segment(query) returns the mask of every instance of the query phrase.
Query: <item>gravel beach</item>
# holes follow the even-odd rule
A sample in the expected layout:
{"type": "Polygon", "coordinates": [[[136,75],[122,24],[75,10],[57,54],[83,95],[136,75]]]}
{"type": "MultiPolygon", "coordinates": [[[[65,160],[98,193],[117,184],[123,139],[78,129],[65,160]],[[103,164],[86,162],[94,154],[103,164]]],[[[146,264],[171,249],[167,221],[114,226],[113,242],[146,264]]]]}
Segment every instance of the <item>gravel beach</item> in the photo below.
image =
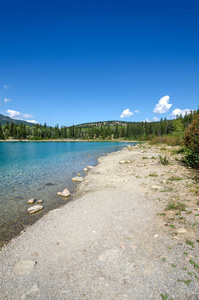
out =
{"type": "Polygon", "coordinates": [[[88,174],[79,185],[75,199],[66,205],[47,214],[35,224],[29,227],[16,238],[2,248],[0,254],[1,272],[0,299],[67,299],[74,300],[87,299],[120,300],[137,299],[176,299],[181,300],[192,299],[199,299],[199,186],[192,171],[186,168],[180,163],[181,155],[177,152],[177,148],[165,146],[154,146],[143,144],[120,151],[99,159],[99,163],[96,167],[89,169],[88,174]],[[159,161],[166,156],[168,160],[169,165],[164,165],[159,161]]]}

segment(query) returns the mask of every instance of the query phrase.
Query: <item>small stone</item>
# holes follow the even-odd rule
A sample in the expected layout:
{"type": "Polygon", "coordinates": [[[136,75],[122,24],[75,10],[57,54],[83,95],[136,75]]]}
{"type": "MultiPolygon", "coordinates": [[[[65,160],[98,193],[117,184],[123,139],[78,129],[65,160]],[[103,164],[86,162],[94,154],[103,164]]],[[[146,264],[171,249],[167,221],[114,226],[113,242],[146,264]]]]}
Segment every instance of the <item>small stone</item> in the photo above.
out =
{"type": "Polygon", "coordinates": [[[61,194],[62,197],[66,197],[70,196],[70,193],[68,189],[67,188],[63,190],[61,194]]]}
{"type": "Polygon", "coordinates": [[[57,195],[60,196],[61,196],[62,192],[57,192],[57,195]]]}
{"type": "Polygon", "coordinates": [[[138,167],[144,167],[144,164],[137,164],[138,167]]]}
{"type": "Polygon", "coordinates": [[[125,250],[125,247],[123,242],[120,242],[120,246],[122,250],[125,250]]]}
{"type": "Polygon", "coordinates": [[[29,291],[29,293],[31,293],[39,291],[39,288],[37,282],[35,282],[31,287],[29,291]]]}
{"type": "Polygon", "coordinates": [[[14,267],[14,270],[15,274],[20,275],[26,275],[31,273],[33,269],[36,264],[36,262],[35,261],[27,260],[21,260],[23,261],[19,261],[14,267]]]}
{"type": "Polygon", "coordinates": [[[40,205],[36,205],[34,206],[33,206],[28,209],[28,213],[31,214],[35,213],[43,209],[44,207],[40,205]]]}
{"type": "Polygon", "coordinates": [[[187,230],[183,228],[178,228],[178,230],[177,228],[175,232],[178,234],[182,234],[187,233],[187,230]]]}
{"type": "Polygon", "coordinates": [[[163,187],[159,186],[154,185],[156,186],[151,186],[151,189],[163,189],[163,187]]]}
{"type": "Polygon", "coordinates": [[[86,168],[84,168],[83,171],[86,172],[89,170],[86,168]]]}
{"type": "Polygon", "coordinates": [[[77,176],[80,176],[82,174],[78,173],[77,172],[77,176]]]}
{"type": "Polygon", "coordinates": [[[95,167],[91,166],[87,166],[87,169],[93,169],[95,167]]]}
{"type": "Polygon", "coordinates": [[[118,163],[121,164],[125,164],[130,163],[130,160],[122,160],[118,163]]]}
{"type": "Polygon", "coordinates": [[[27,201],[27,203],[32,204],[37,200],[34,198],[30,199],[27,201]]]}
{"type": "Polygon", "coordinates": [[[73,176],[72,181],[77,182],[82,182],[83,180],[83,178],[81,177],[74,177],[73,176]]]}
{"type": "Polygon", "coordinates": [[[160,235],[156,234],[155,233],[154,238],[158,238],[159,236],[160,235]]]}

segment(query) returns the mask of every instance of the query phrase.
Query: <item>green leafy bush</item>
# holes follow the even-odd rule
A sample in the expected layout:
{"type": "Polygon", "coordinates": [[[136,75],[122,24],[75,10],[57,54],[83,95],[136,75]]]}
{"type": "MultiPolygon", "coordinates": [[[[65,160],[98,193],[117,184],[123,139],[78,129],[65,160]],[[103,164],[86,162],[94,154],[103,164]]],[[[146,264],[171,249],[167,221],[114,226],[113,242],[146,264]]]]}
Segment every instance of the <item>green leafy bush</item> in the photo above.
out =
{"type": "Polygon", "coordinates": [[[196,113],[194,116],[193,120],[187,129],[184,136],[184,143],[187,149],[185,158],[184,160],[186,164],[194,168],[199,168],[199,115],[196,113]]]}

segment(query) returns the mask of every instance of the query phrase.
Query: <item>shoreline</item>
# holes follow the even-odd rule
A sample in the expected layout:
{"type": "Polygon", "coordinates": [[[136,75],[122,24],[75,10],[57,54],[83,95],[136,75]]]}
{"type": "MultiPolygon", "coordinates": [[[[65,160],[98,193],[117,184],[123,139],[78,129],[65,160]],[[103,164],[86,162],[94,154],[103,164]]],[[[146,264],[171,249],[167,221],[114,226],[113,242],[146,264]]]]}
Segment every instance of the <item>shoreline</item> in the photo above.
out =
{"type": "MultiPolygon", "coordinates": [[[[58,197],[56,194],[59,190],[55,190],[54,197],[54,201],[49,202],[48,200],[49,199],[44,197],[44,209],[38,212],[31,215],[27,214],[25,211],[21,217],[13,217],[17,219],[8,227],[8,222],[5,223],[4,226],[5,229],[2,228],[1,231],[0,250],[5,245],[9,244],[9,243],[13,238],[17,238],[20,234],[30,226],[31,226],[36,222],[37,222],[52,210],[65,206],[68,202],[73,201],[76,197],[77,192],[79,183],[71,182],[67,182],[65,188],[69,188],[69,189],[71,193],[70,197],[66,198],[58,197]],[[70,188],[72,185],[72,189],[70,188]]],[[[84,179],[86,177],[88,172],[83,172],[83,169],[75,170],[80,173],[81,173],[81,175],[84,179]]],[[[95,166],[99,164],[99,160],[97,155],[93,161],[92,165],[95,166]]],[[[26,205],[28,209],[32,206],[29,204],[27,205],[24,201],[24,208],[26,205]]],[[[56,189],[56,182],[53,182],[53,186],[54,184],[56,189]]],[[[109,156],[109,153],[105,154],[109,156]]],[[[34,205],[38,203],[33,204],[34,205]]],[[[103,154],[102,157],[104,156],[103,154]]],[[[71,179],[72,181],[72,176],[71,179]]],[[[30,196],[29,199],[31,198],[30,196]]]]}
{"type": "Polygon", "coordinates": [[[85,140],[75,139],[77,140],[71,139],[59,139],[43,140],[31,140],[23,139],[25,140],[15,139],[9,139],[5,140],[0,140],[0,142],[116,142],[133,143],[144,143],[148,141],[127,140],[116,140],[118,139],[112,140],[85,140]]]}
{"type": "Polygon", "coordinates": [[[198,226],[199,204],[197,204],[197,185],[193,179],[194,175],[191,170],[186,168],[180,164],[181,155],[177,153],[178,147],[138,145],[128,150],[119,151],[99,158],[99,164],[90,171],[78,187],[75,199],[62,207],[49,212],[41,219],[4,247],[0,253],[0,261],[4,266],[0,275],[4,280],[1,294],[9,299],[46,299],[161,299],[161,294],[176,299],[187,299],[192,296],[198,297],[198,279],[196,275],[188,275],[197,273],[199,243],[198,226]],[[159,155],[167,155],[170,165],[163,165],[159,163],[159,155]]]}

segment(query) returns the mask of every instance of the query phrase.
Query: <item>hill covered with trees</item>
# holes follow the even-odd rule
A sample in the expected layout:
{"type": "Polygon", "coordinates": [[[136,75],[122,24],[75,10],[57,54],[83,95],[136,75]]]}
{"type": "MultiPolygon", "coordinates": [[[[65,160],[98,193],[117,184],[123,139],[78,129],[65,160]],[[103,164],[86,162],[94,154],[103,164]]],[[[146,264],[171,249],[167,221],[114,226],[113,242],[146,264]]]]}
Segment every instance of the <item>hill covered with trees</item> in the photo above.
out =
{"type": "Polygon", "coordinates": [[[12,119],[4,124],[0,125],[0,139],[6,139],[10,138],[19,139],[40,140],[45,139],[45,140],[56,139],[71,139],[94,140],[112,140],[116,139],[129,140],[146,140],[162,136],[175,136],[177,140],[181,138],[185,130],[192,121],[195,113],[199,114],[199,110],[196,112],[192,111],[190,114],[182,115],[173,120],[162,119],[158,122],[133,122],[111,121],[88,123],[70,126],[69,127],[56,125],[55,127],[47,126],[47,124],[42,125],[36,124],[27,124],[21,121],[18,125],[18,119],[15,123],[12,119]]]}

